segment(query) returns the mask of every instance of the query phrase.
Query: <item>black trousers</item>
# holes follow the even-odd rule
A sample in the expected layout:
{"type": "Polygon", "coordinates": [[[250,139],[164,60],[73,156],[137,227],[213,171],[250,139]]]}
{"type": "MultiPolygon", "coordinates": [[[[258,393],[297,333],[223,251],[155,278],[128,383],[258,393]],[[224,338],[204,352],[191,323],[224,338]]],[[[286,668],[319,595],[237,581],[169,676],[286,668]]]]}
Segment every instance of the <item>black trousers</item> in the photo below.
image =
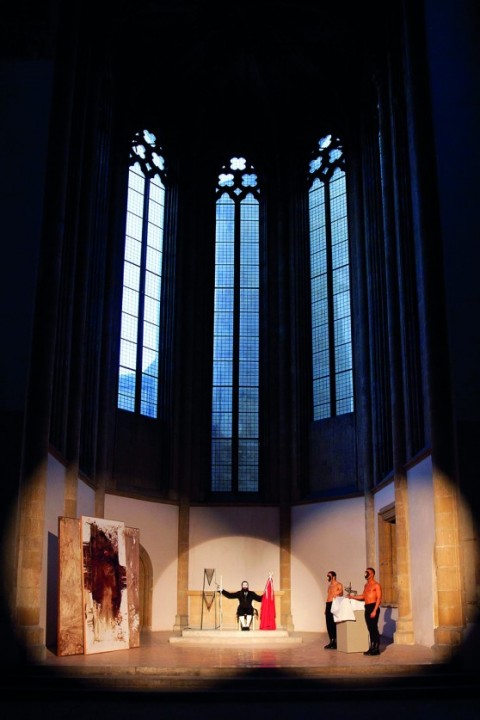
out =
{"type": "Polygon", "coordinates": [[[337,630],[333,615],[331,611],[332,602],[326,602],[325,611],[327,631],[330,640],[336,640],[337,634],[337,630]]]}
{"type": "Polygon", "coordinates": [[[367,627],[369,632],[370,638],[370,642],[373,644],[380,644],[380,635],[378,629],[378,625],[380,612],[380,608],[378,608],[373,619],[370,616],[375,607],[375,603],[370,603],[365,605],[364,609],[365,613],[365,619],[367,627]]]}

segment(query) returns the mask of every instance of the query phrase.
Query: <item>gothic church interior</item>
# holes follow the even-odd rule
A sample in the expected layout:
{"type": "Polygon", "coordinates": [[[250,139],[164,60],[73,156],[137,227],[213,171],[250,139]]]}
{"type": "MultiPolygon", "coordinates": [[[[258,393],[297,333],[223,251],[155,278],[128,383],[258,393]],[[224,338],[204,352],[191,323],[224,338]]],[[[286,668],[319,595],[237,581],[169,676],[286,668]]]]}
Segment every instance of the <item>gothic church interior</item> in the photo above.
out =
{"type": "Polygon", "coordinates": [[[339,579],[361,589],[365,565],[374,566],[385,591],[380,628],[394,643],[428,645],[447,658],[476,630],[479,596],[477,456],[480,421],[479,242],[475,239],[478,198],[478,15],[474,2],[293,2],[101,1],[64,3],[19,3],[6,11],[1,34],[4,276],[1,288],[3,337],[1,396],[4,474],[2,499],[5,563],[4,615],[22,647],[56,646],[58,518],[89,516],[123,521],[141,532],[141,630],[180,632],[192,622],[205,568],[213,568],[231,590],[246,576],[257,593],[272,571],[279,602],[277,623],[289,631],[324,632],[325,571],[335,566],[339,579]]]}

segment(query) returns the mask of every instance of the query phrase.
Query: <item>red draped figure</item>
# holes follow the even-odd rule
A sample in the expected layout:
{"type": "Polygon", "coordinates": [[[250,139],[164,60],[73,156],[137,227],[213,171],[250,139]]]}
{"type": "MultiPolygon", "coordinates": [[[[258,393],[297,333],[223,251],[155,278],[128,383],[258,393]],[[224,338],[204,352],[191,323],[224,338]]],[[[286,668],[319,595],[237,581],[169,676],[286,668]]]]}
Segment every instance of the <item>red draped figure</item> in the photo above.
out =
{"type": "Polygon", "coordinates": [[[269,577],[266,583],[264,592],[262,597],[262,601],[260,613],[260,630],[276,630],[275,611],[275,606],[273,582],[273,574],[269,572],[269,577]]]}

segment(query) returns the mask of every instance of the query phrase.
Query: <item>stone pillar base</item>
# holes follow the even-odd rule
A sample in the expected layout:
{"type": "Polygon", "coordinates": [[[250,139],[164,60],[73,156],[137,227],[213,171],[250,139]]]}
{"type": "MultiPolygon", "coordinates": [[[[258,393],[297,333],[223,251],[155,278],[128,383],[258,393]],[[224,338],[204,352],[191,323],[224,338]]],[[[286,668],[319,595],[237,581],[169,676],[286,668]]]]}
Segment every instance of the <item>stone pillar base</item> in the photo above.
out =
{"type": "Polygon", "coordinates": [[[294,627],[293,618],[291,614],[288,614],[286,620],[286,630],[289,632],[294,632],[294,627]]]}
{"type": "Polygon", "coordinates": [[[34,626],[17,626],[16,630],[19,638],[26,648],[32,648],[44,645],[45,641],[45,630],[41,627],[36,625],[34,626]]]}
{"type": "Polygon", "coordinates": [[[454,647],[460,645],[463,640],[464,632],[464,627],[439,626],[434,630],[435,646],[450,646],[454,647]]]}
{"type": "Polygon", "coordinates": [[[411,645],[415,644],[414,635],[413,631],[395,631],[393,638],[395,644],[404,645],[411,645]]]}
{"type": "Polygon", "coordinates": [[[398,620],[396,630],[393,637],[395,644],[404,645],[413,645],[415,642],[412,620],[408,619],[409,620],[398,620]]]}
{"type": "Polygon", "coordinates": [[[188,616],[186,615],[176,615],[175,619],[175,623],[173,629],[175,631],[181,631],[185,628],[188,627],[188,616]]]}

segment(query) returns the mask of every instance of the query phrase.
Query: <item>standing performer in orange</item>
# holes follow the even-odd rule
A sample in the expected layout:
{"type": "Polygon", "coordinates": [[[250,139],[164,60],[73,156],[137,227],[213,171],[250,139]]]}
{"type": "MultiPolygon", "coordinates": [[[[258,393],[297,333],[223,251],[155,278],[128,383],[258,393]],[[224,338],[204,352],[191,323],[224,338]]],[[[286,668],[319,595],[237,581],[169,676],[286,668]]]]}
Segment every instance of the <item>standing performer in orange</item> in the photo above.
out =
{"type": "Polygon", "coordinates": [[[375,656],[380,654],[380,636],[378,626],[380,611],[380,607],[382,600],[382,589],[380,583],[375,580],[375,569],[369,566],[365,571],[365,575],[366,583],[362,594],[355,597],[356,600],[364,600],[365,606],[365,620],[370,636],[370,649],[363,654],[369,656],[373,655],[375,656]]]}

